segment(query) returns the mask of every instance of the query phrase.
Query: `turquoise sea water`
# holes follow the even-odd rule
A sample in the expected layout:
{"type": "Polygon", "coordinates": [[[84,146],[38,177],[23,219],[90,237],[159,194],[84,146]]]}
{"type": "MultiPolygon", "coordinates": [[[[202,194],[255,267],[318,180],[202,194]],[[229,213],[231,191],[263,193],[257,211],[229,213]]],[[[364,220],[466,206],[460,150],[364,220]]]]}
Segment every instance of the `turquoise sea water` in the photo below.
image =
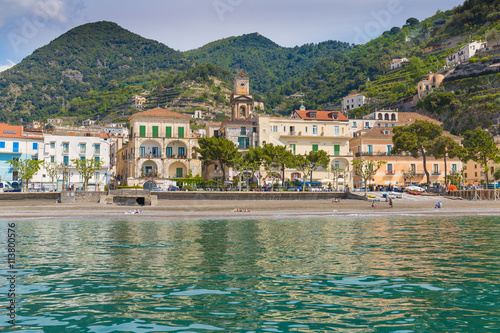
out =
{"type": "Polygon", "coordinates": [[[33,220],[15,221],[17,238],[16,251],[16,303],[17,309],[15,326],[8,324],[7,237],[7,221],[0,221],[0,331],[15,332],[375,332],[500,332],[500,217],[419,218],[259,220],[152,221],[62,220],[33,220]]]}

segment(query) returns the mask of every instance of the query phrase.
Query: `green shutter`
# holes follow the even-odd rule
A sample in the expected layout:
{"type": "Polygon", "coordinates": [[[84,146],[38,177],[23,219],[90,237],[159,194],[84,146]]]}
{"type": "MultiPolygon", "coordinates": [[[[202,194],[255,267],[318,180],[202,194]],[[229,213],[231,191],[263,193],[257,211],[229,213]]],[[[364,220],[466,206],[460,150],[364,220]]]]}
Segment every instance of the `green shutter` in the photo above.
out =
{"type": "Polygon", "coordinates": [[[334,155],[338,156],[339,154],[340,156],[340,145],[334,145],[334,155]]]}
{"type": "Polygon", "coordinates": [[[315,152],[319,151],[318,150],[318,145],[316,144],[317,145],[312,145],[312,150],[315,152]]]}
{"type": "Polygon", "coordinates": [[[293,155],[296,155],[296,144],[291,144],[292,148],[293,155]]]}
{"type": "Polygon", "coordinates": [[[180,138],[184,138],[184,127],[179,127],[178,130],[178,137],[180,138]]]}
{"type": "Polygon", "coordinates": [[[176,178],[182,178],[183,176],[183,169],[181,168],[176,168],[176,178]]]}
{"type": "Polygon", "coordinates": [[[172,136],[172,128],[171,126],[167,126],[166,129],[166,138],[171,138],[172,136]]]}
{"type": "Polygon", "coordinates": [[[142,137],[146,137],[146,126],[140,126],[140,131],[139,136],[142,137]]]}
{"type": "Polygon", "coordinates": [[[238,140],[238,149],[244,149],[245,138],[243,137],[239,137],[238,140]]]}
{"type": "Polygon", "coordinates": [[[158,137],[158,126],[153,126],[152,129],[153,131],[152,136],[156,138],[158,137]]]}

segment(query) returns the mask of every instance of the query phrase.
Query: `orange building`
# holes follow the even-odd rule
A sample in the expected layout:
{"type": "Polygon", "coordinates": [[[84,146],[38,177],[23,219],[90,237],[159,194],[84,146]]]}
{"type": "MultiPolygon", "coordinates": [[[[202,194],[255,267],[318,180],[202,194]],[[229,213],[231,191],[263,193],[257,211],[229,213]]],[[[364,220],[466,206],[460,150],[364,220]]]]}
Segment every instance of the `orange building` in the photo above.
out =
{"type": "MultiPolygon", "coordinates": [[[[389,122],[384,120],[384,124],[378,124],[372,128],[359,131],[354,133],[354,137],[349,142],[351,151],[354,156],[354,160],[366,159],[367,160],[383,161],[388,162],[380,168],[368,184],[369,185],[394,186],[408,185],[411,179],[405,178],[404,172],[410,172],[414,175],[411,183],[426,183],[426,177],[422,158],[416,158],[406,155],[395,155],[390,153],[393,147],[392,139],[393,137],[393,126],[388,126],[384,125],[389,122]]],[[[445,176],[445,167],[443,158],[438,160],[432,157],[427,156],[426,166],[430,176],[430,180],[433,184],[437,183],[444,184],[445,176]]],[[[441,124],[438,121],[416,113],[411,113],[399,113],[393,122],[395,126],[406,126],[418,119],[430,121],[441,124]]],[[[452,159],[447,158],[447,174],[460,172],[462,168],[462,164],[458,158],[452,159]]],[[[354,174],[354,188],[358,188],[364,185],[360,176],[354,174]]],[[[460,142],[461,138],[450,134],[449,132],[444,132],[443,135],[452,137],[455,141],[460,142]]]]}

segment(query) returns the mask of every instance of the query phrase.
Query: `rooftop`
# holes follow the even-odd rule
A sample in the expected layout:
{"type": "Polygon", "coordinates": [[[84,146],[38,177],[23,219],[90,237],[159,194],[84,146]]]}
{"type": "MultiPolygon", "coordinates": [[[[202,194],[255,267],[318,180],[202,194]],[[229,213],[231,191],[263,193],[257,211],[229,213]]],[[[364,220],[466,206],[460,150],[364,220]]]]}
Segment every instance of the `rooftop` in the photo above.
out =
{"type": "Polygon", "coordinates": [[[192,119],[192,117],[185,115],[172,111],[158,107],[156,108],[136,113],[129,117],[130,121],[131,120],[135,118],[145,117],[156,118],[164,118],[175,119],[188,120],[192,119]]]}

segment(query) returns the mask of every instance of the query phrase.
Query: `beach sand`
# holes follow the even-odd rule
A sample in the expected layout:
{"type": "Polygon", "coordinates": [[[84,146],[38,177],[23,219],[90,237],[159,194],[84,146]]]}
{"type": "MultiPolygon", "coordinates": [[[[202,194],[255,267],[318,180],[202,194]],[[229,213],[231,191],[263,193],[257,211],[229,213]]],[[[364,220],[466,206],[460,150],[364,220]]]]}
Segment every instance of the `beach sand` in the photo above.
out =
{"type": "Polygon", "coordinates": [[[404,194],[403,199],[393,199],[393,208],[381,197],[381,193],[375,193],[381,202],[376,202],[377,208],[371,208],[371,201],[353,200],[342,200],[338,203],[334,203],[332,199],[326,200],[177,200],[159,200],[157,206],[122,206],[92,202],[79,202],[72,204],[59,204],[52,200],[20,200],[0,201],[0,219],[87,219],[129,219],[136,218],[158,220],[214,219],[227,218],[231,219],[294,218],[311,218],[391,216],[455,216],[500,215],[500,201],[481,201],[453,200],[440,197],[414,196],[404,194]],[[129,210],[137,209],[142,209],[141,214],[124,214],[129,210]],[[440,209],[436,209],[435,205],[440,200],[444,206],[440,209]],[[236,208],[249,210],[249,212],[232,212],[236,208]]]}

